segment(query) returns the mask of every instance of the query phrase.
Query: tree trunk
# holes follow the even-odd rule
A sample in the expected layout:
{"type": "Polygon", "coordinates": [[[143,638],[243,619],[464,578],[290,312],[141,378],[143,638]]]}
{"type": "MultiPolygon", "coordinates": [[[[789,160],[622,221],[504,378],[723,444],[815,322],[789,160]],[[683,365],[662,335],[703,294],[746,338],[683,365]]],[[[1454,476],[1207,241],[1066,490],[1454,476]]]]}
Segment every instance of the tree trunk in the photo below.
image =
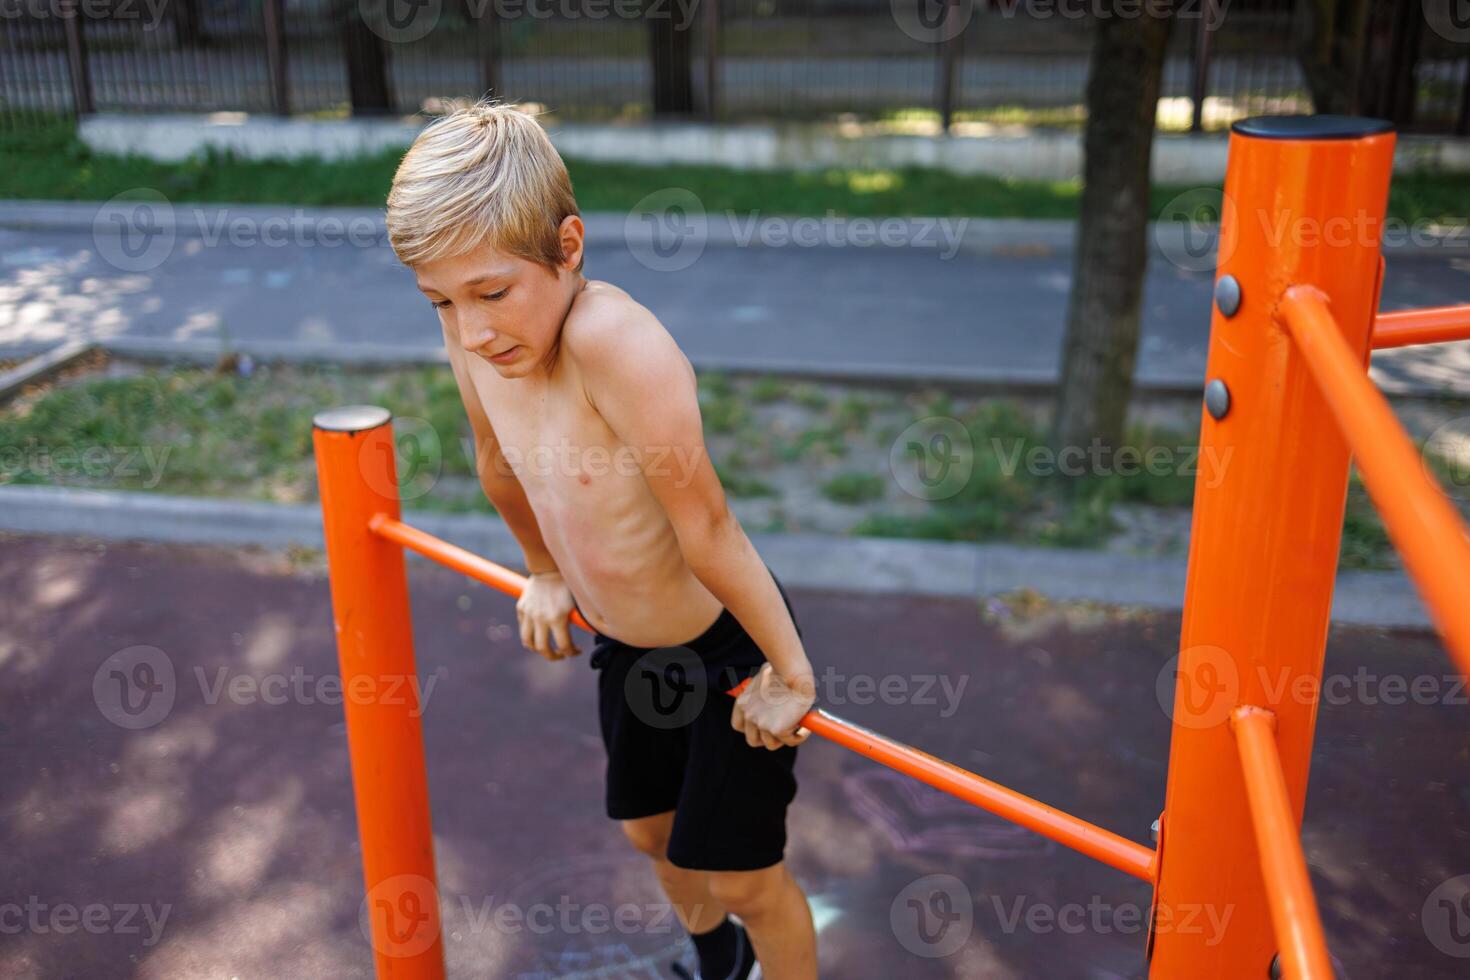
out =
{"type": "Polygon", "coordinates": [[[1425,16],[1418,4],[1387,7],[1373,6],[1365,19],[1361,65],[1357,81],[1359,95],[1356,113],[1390,120],[1401,129],[1411,125],[1414,116],[1416,87],[1415,72],[1425,16]]]}
{"type": "Polygon", "coordinates": [[[679,4],[656,3],[644,9],[648,24],[653,86],[652,98],[654,115],[659,116],[692,116],[696,110],[692,72],[692,30],[689,24],[680,24],[678,16],[679,4]]]}
{"type": "Polygon", "coordinates": [[[1150,208],[1150,162],[1165,49],[1175,10],[1173,2],[1144,6],[1165,16],[1140,15],[1127,0],[1107,0],[1097,22],[1087,92],[1084,180],[1059,389],[1052,435],[1054,449],[1076,446],[1086,450],[1096,441],[1110,451],[1122,445],[1139,336],[1140,302],[1147,254],[1146,237],[1150,208]],[[1119,14],[1118,7],[1131,8],[1132,15],[1119,14]]]}
{"type": "Polygon", "coordinates": [[[339,5],[343,51],[346,62],[350,103],[352,115],[378,115],[392,111],[392,97],[388,74],[386,41],[365,22],[361,4],[355,0],[346,0],[339,5]]]}
{"type": "Polygon", "coordinates": [[[1299,0],[1294,10],[1294,34],[1298,58],[1317,113],[1353,114],[1359,111],[1359,84],[1369,11],[1368,0],[1299,0]]]}
{"type": "Polygon", "coordinates": [[[175,0],[172,8],[176,45],[181,48],[196,48],[204,45],[206,37],[203,31],[201,14],[198,0],[175,0]]]}

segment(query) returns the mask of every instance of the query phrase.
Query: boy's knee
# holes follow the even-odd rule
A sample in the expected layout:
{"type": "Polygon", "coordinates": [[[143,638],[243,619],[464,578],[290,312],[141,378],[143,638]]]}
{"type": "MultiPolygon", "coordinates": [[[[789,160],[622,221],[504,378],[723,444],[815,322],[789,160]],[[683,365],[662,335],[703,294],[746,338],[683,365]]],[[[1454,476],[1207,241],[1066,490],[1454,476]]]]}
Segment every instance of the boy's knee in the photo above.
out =
{"type": "Polygon", "coordinates": [[[651,858],[665,859],[671,830],[672,814],[662,814],[651,817],[620,821],[623,832],[635,849],[651,858]]]}
{"type": "Polygon", "coordinates": [[[712,897],[732,912],[743,917],[749,917],[759,912],[776,900],[784,881],[784,867],[780,863],[769,868],[752,871],[722,871],[710,872],[709,887],[712,897]]]}

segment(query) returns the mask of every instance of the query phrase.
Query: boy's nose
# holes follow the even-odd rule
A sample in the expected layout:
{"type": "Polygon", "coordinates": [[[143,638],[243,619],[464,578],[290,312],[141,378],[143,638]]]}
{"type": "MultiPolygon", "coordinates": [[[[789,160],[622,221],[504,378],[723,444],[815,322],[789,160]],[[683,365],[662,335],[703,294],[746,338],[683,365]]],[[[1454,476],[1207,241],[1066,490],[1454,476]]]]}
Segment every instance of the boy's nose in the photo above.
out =
{"type": "Polygon", "coordinates": [[[461,316],[459,320],[459,334],[462,347],[468,352],[473,353],[482,349],[495,339],[497,333],[484,321],[476,321],[475,318],[461,316]]]}

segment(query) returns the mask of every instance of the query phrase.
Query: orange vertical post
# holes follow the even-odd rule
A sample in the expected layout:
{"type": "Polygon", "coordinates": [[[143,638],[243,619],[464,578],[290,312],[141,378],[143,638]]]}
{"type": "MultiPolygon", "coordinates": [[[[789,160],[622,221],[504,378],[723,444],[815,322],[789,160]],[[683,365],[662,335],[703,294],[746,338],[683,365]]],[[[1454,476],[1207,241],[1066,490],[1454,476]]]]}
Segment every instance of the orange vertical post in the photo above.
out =
{"type": "Polygon", "coordinates": [[[361,917],[371,938],[378,980],[441,980],[445,977],[426,770],[403,547],[372,532],[368,523],[378,514],[399,518],[391,416],[384,408],[352,406],[323,411],[314,418],[314,439],[331,592],[366,893],[361,917]]]}
{"type": "Polygon", "coordinates": [[[1378,296],[1380,240],[1395,140],[1390,124],[1370,119],[1320,116],[1255,118],[1234,124],[1230,139],[1182,629],[1173,706],[1173,728],[1150,945],[1151,978],[1266,978],[1277,949],[1243,775],[1230,726],[1231,711],[1243,703],[1263,707],[1275,714],[1282,773],[1296,826],[1301,825],[1349,472],[1348,446],[1304,362],[1275,316],[1277,304],[1287,287],[1304,282],[1323,290],[1352,350],[1366,363],[1378,296]]]}

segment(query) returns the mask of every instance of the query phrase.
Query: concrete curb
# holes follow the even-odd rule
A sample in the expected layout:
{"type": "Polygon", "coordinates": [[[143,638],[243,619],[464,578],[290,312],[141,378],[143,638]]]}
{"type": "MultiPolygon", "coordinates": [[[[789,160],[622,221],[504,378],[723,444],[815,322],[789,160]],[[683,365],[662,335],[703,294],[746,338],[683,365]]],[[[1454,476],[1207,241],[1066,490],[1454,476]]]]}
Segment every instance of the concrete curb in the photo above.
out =
{"type": "MultiPolygon", "coordinates": [[[[800,123],[711,124],[696,122],[595,123],[559,121],[552,117],[543,120],[552,142],[564,155],[590,161],[655,164],[710,164],[743,170],[818,169],[835,166],[936,168],[954,173],[1051,180],[1077,180],[1083,169],[1083,132],[1021,127],[927,135],[883,132],[850,124],[800,123]]],[[[320,119],[227,112],[219,113],[103,113],[82,118],[78,136],[95,150],[119,154],[134,153],[158,160],[182,160],[211,146],[253,159],[272,157],[338,159],[407,148],[430,120],[426,115],[390,116],[377,119],[320,119]]],[[[1229,145],[1226,132],[1201,134],[1158,133],[1154,141],[1151,168],[1160,182],[1203,183],[1222,179],[1229,145]]],[[[1470,170],[1470,141],[1448,137],[1401,134],[1394,163],[1397,173],[1470,170]]]]}
{"type": "MultiPolygon", "coordinates": [[[[794,534],[756,534],[751,537],[764,558],[785,584],[794,588],[976,599],[1026,588],[1056,600],[1084,600],[1165,610],[1181,608],[1186,559],[1133,556],[1094,551],[794,534]]],[[[127,492],[24,486],[0,487],[0,529],[17,532],[162,542],[274,548],[322,546],[320,514],[316,505],[288,505],[127,492]]],[[[1411,629],[1431,628],[1425,611],[1409,581],[1399,572],[1340,572],[1333,604],[1334,622],[1411,629]]],[[[406,519],[418,527],[500,563],[515,566],[522,560],[516,541],[501,521],[487,516],[408,511],[406,519]]]]}
{"type": "Polygon", "coordinates": [[[86,340],[74,339],[52,346],[9,371],[0,374],[0,405],[19,393],[27,386],[44,380],[95,349],[96,345],[86,340]]]}
{"type": "MultiPolygon", "coordinates": [[[[769,375],[795,380],[888,386],[944,385],[958,392],[977,394],[1045,395],[1056,389],[1057,373],[1051,370],[1007,368],[994,369],[979,365],[894,366],[833,360],[818,364],[752,355],[736,357],[691,355],[690,360],[697,371],[750,375],[769,375]]],[[[294,364],[326,363],[364,367],[382,367],[429,364],[448,365],[443,346],[392,345],[369,342],[305,342],[232,338],[227,348],[217,340],[119,336],[86,345],[132,360],[213,365],[227,350],[250,355],[255,361],[294,364]]],[[[1196,396],[1202,391],[1203,376],[1190,374],[1158,374],[1141,372],[1135,376],[1135,395],[1196,396]]],[[[1384,375],[1375,365],[1370,375],[1384,394],[1403,397],[1442,397],[1449,388],[1445,385],[1431,385],[1384,375]]],[[[0,346],[0,357],[18,358],[45,356],[57,346],[48,341],[0,346]]],[[[1388,351],[1378,355],[1393,357],[1395,352],[1388,351]]]]}
{"type": "MultiPolygon", "coordinates": [[[[980,255],[1069,254],[1074,250],[1076,225],[1071,219],[1027,219],[968,217],[825,217],[708,212],[692,234],[702,235],[704,248],[875,247],[937,250],[946,257],[957,251],[980,255]],[[793,244],[764,243],[753,222],[757,218],[790,236],[793,244]],[[835,236],[838,246],[820,244],[835,236]]],[[[115,227],[108,215],[123,216],[144,207],[157,231],[211,241],[227,237],[231,223],[245,222],[255,238],[291,236],[335,246],[388,247],[383,207],[325,207],[187,202],[0,200],[0,227],[16,230],[83,231],[115,227]]],[[[1213,223],[1151,222],[1148,239],[1154,255],[1190,270],[1213,270],[1218,227],[1213,223]]],[[[1386,228],[1382,251],[1390,255],[1470,253],[1470,229],[1445,227],[1404,229],[1386,228]]],[[[594,211],[584,214],[589,245],[651,246],[654,226],[625,212],[594,211]]]]}
{"type": "MultiPolygon", "coordinates": [[[[756,356],[730,357],[692,355],[690,360],[697,371],[753,375],[768,374],[792,379],[887,385],[943,384],[957,390],[993,393],[1045,393],[1055,388],[1057,377],[1054,371],[932,365],[923,367],[877,365],[833,360],[819,364],[756,356]]],[[[300,364],[323,363],[360,366],[448,364],[444,347],[332,342],[254,341],[247,338],[231,338],[228,350],[251,355],[256,361],[300,364]]],[[[217,340],[153,338],[121,336],[97,345],[115,356],[144,361],[183,362],[200,365],[213,365],[226,350],[217,340]]],[[[1165,395],[1195,395],[1201,390],[1202,377],[1190,375],[1157,375],[1142,373],[1134,379],[1138,392],[1165,395]]],[[[49,349],[49,344],[0,346],[0,356],[27,356],[49,349]]]]}

